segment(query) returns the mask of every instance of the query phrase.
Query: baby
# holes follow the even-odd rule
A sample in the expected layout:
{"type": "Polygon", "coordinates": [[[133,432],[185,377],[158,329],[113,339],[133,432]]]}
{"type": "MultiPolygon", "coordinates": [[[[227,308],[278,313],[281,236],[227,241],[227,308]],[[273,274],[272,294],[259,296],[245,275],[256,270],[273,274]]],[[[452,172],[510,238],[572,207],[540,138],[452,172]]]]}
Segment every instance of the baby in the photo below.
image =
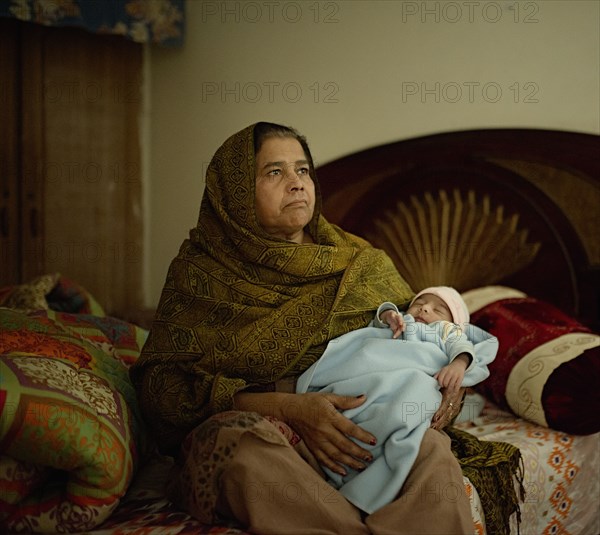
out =
{"type": "Polygon", "coordinates": [[[473,345],[468,339],[463,329],[469,322],[469,313],[467,307],[459,293],[453,288],[444,286],[426,288],[417,294],[406,311],[406,320],[393,303],[386,302],[379,307],[373,325],[379,327],[388,326],[393,332],[393,338],[398,339],[406,330],[407,322],[410,326],[412,321],[429,325],[437,322],[441,322],[432,328],[419,330],[423,340],[433,342],[437,337],[441,341],[440,345],[445,352],[450,362],[434,375],[441,387],[458,388],[462,383],[466,370],[473,361],[473,345]]]}
{"type": "Polygon", "coordinates": [[[352,421],[377,437],[377,445],[360,445],[370,450],[373,459],[362,472],[349,468],[337,474],[323,466],[330,482],[350,501],[369,514],[393,500],[401,489],[417,455],[422,438],[441,402],[440,387],[453,388],[472,386],[489,376],[487,365],[495,358],[498,346],[497,339],[469,322],[469,312],[459,293],[451,287],[439,286],[424,289],[416,295],[404,316],[393,303],[385,302],[378,309],[374,319],[368,327],[352,331],[331,341],[321,358],[300,376],[296,386],[297,392],[329,392],[350,396],[365,395],[365,402],[358,407],[343,412],[352,421]]]}

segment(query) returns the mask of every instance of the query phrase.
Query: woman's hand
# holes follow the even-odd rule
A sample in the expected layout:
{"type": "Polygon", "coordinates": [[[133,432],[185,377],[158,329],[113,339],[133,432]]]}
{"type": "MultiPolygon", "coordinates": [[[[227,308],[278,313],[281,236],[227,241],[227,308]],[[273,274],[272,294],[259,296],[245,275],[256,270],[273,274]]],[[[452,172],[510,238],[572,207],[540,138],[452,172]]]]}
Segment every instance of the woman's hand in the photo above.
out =
{"type": "Polygon", "coordinates": [[[372,458],[371,453],[358,445],[348,437],[352,437],[366,444],[376,445],[376,438],[344,416],[339,411],[359,407],[366,399],[365,395],[357,397],[342,396],[331,393],[311,393],[297,394],[277,392],[255,393],[241,391],[234,396],[234,406],[235,410],[253,411],[266,416],[273,416],[289,424],[301,437],[318,462],[341,475],[346,475],[345,465],[361,471],[372,458]]]}
{"type": "Polygon", "coordinates": [[[441,430],[448,425],[453,418],[457,415],[461,408],[461,404],[465,391],[465,387],[459,388],[443,388],[440,390],[442,394],[442,401],[439,408],[432,419],[431,428],[438,430],[441,430]]]}
{"type": "Polygon", "coordinates": [[[348,437],[353,437],[366,444],[376,445],[376,438],[342,415],[339,411],[360,406],[366,399],[365,395],[357,397],[343,396],[330,393],[307,393],[297,394],[282,407],[284,419],[302,438],[307,446],[319,462],[334,472],[346,476],[346,466],[359,470],[365,469],[367,463],[373,459],[369,451],[362,448],[348,437]]]}

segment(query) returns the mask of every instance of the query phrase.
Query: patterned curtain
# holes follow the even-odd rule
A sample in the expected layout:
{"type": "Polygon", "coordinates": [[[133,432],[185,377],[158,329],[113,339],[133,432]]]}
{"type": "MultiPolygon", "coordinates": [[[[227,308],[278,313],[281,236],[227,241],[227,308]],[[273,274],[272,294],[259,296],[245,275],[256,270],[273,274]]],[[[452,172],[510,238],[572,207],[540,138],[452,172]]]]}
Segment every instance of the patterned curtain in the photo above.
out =
{"type": "Polygon", "coordinates": [[[138,43],[157,43],[169,46],[179,46],[183,45],[184,25],[184,0],[0,0],[0,16],[8,17],[49,26],[73,26],[83,28],[93,33],[121,35],[138,43]]]}

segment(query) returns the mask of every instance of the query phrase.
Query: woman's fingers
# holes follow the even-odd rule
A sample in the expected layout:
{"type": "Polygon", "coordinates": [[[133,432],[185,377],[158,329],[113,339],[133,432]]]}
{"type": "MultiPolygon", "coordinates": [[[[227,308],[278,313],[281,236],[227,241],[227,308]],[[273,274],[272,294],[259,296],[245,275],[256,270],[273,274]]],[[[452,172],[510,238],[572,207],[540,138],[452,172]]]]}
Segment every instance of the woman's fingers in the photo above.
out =
{"type": "Polygon", "coordinates": [[[342,475],[346,474],[346,466],[362,471],[372,459],[371,453],[354,442],[348,437],[352,437],[369,444],[375,444],[376,440],[374,436],[362,429],[338,411],[357,407],[367,399],[363,395],[356,398],[331,394],[307,394],[313,398],[305,398],[306,404],[311,406],[310,413],[316,416],[306,421],[302,419],[293,423],[304,440],[319,462],[333,471],[342,475]]]}
{"type": "Polygon", "coordinates": [[[465,388],[455,386],[453,387],[441,389],[442,395],[442,401],[438,410],[433,417],[431,427],[439,430],[444,428],[456,415],[460,410],[460,405],[465,388]]]}
{"type": "MultiPolygon", "coordinates": [[[[337,411],[334,417],[337,428],[346,436],[352,437],[366,444],[373,446],[377,443],[376,437],[363,429],[337,411]]],[[[334,407],[339,410],[345,410],[355,408],[363,404],[366,400],[366,395],[361,395],[357,397],[343,396],[332,394],[326,394],[327,399],[331,402],[334,407]]],[[[356,444],[351,441],[346,441],[354,445],[356,444]]],[[[363,452],[367,451],[359,448],[363,452]]]]}
{"type": "MultiPolygon", "coordinates": [[[[367,450],[355,442],[352,438],[372,446],[376,444],[376,437],[369,433],[337,411],[331,422],[335,431],[330,436],[330,441],[327,453],[329,457],[339,465],[344,465],[349,466],[357,470],[363,470],[372,459],[372,454],[367,450]]],[[[365,396],[354,398],[342,396],[333,396],[332,405],[339,409],[347,409],[352,408],[361,404],[366,400],[365,396]]]]}
{"type": "Polygon", "coordinates": [[[364,469],[372,459],[372,455],[367,452],[361,457],[357,457],[356,454],[352,454],[346,453],[347,449],[353,449],[349,444],[356,445],[347,439],[348,443],[344,445],[334,442],[323,443],[320,451],[321,455],[319,460],[326,466],[333,471],[341,475],[346,475],[347,472],[346,467],[352,468],[355,470],[360,471],[364,469]]]}

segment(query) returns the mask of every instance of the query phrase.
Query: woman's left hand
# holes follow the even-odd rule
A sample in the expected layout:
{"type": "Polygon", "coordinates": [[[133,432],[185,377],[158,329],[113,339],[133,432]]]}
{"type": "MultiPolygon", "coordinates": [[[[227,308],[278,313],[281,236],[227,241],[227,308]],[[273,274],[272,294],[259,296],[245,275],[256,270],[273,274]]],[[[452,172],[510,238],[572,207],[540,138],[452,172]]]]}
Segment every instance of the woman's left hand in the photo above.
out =
{"type": "Polygon", "coordinates": [[[439,408],[432,419],[431,428],[438,430],[444,429],[460,411],[461,407],[461,403],[466,389],[463,387],[457,389],[445,388],[441,389],[442,397],[442,401],[439,408]]]}

